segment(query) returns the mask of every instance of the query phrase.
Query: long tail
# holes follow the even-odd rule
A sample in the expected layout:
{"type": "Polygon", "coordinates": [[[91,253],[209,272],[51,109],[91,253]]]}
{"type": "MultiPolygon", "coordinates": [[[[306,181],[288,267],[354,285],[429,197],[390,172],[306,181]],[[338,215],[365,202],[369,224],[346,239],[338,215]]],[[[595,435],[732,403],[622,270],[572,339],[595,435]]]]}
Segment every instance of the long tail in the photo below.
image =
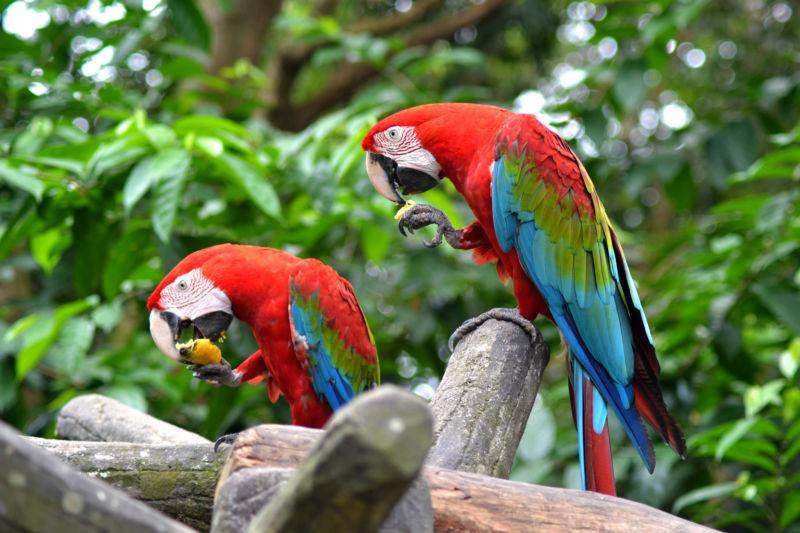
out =
{"type": "Polygon", "coordinates": [[[615,482],[608,430],[607,413],[606,405],[599,393],[578,363],[567,356],[567,362],[570,373],[570,388],[573,413],[579,440],[579,454],[582,489],[616,496],[615,482]]]}

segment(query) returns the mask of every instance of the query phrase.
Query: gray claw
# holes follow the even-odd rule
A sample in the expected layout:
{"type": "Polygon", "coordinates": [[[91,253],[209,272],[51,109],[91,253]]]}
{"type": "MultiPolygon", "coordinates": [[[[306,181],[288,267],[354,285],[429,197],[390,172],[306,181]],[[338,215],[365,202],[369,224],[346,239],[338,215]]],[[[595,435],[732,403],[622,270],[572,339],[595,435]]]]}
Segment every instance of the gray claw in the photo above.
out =
{"type": "Polygon", "coordinates": [[[509,321],[516,324],[528,333],[532,344],[538,339],[538,335],[532,323],[521,315],[517,308],[493,308],[477,316],[464,321],[453,333],[448,341],[448,347],[451,352],[461,339],[479,327],[484,322],[490,319],[509,321]]]}
{"type": "Polygon", "coordinates": [[[193,372],[193,377],[207,382],[213,385],[218,385],[222,384],[230,386],[239,386],[241,382],[241,376],[234,372],[230,364],[223,358],[219,364],[193,365],[186,367],[193,372]]]}

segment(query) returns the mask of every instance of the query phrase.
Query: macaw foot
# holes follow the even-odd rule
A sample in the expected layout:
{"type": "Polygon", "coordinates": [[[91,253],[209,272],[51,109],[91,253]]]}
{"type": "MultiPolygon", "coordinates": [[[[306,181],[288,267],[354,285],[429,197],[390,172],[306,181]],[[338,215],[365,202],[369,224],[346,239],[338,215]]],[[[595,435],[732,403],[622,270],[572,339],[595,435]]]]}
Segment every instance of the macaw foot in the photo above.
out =
{"type": "Polygon", "coordinates": [[[219,446],[223,444],[227,444],[232,445],[240,433],[241,432],[233,433],[223,435],[216,440],[214,444],[214,452],[217,453],[219,446]]]}
{"type": "Polygon", "coordinates": [[[443,236],[451,247],[459,249],[460,231],[454,228],[446,214],[442,211],[430,205],[422,204],[417,204],[405,211],[399,221],[398,229],[403,236],[407,236],[407,232],[412,234],[417,230],[428,225],[433,224],[437,224],[437,233],[431,242],[423,241],[424,246],[431,248],[436,247],[441,244],[443,236]]]}
{"type": "Polygon", "coordinates": [[[467,320],[453,332],[448,342],[448,347],[452,353],[454,348],[462,338],[479,327],[484,322],[490,319],[509,321],[516,324],[528,333],[532,343],[538,338],[536,331],[532,323],[521,315],[517,308],[494,308],[477,316],[467,320]]]}
{"type": "Polygon", "coordinates": [[[193,377],[207,382],[213,385],[218,385],[222,384],[234,387],[241,385],[241,373],[234,371],[229,363],[223,358],[216,364],[194,365],[190,365],[186,367],[193,372],[193,377]]]}

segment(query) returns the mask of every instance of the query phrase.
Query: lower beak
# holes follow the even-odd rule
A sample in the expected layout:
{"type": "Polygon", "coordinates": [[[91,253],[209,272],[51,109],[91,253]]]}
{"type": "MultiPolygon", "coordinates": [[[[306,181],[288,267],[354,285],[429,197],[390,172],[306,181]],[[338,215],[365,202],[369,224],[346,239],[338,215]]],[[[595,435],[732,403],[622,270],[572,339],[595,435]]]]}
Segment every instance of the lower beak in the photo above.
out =
{"type": "Polygon", "coordinates": [[[202,315],[193,320],[182,319],[174,313],[157,309],[153,309],[150,314],[150,330],[152,338],[160,351],[173,360],[179,361],[183,360],[175,345],[180,342],[181,335],[187,327],[194,325],[194,338],[206,338],[215,343],[223,337],[234,316],[224,311],[217,311],[202,315]]]}

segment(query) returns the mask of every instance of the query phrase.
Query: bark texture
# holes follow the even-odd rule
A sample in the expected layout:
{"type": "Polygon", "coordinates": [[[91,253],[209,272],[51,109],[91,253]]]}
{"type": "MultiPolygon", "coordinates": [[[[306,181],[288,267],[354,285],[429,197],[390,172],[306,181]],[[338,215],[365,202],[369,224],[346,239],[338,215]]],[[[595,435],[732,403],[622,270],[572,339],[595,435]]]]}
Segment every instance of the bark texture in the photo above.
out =
{"type": "MultiPolygon", "coordinates": [[[[334,533],[338,532],[369,533],[376,531],[415,479],[422,465],[432,441],[432,419],[425,403],[416,396],[395,386],[387,385],[362,395],[336,412],[325,428],[324,438],[317,441],[301,464],[275,496],[254,517],[247,531],[251,533],[263,532],[286,533],[334,533]]],[[[432,525],[432,513],[428,518],[432,525]]]]}
{"type": "Polygon", "coordinates": [[[211,521],[215,487],[227,455],[227,449],[215,454],[212,444],[142,443],[71,441],[29,438],[29,442],[52,453],[79,470],[121,489],[128,495],[200,531],[208,531],[211,521]]]}
{"type": "Polygon", "coordinates": [[[187,533],[194,530],[172,519],[108,484],[84,475],[22,436],[9,426],[0,421],[0,532],[49,532],[70,533],[159,531],[165,533],[187,533]]]}
{"type": "Polygon", "coordinates": [[[56,424],[56,433],[59,438],[67,440],[118,442],[161,443],[210,444],[208,440],[201,436],[155,418],[111,398],[96,394],[89,394],[71,399],[60,411],[56,424]]]}
{"type": "Polygon", "coordinates": [[[445,468],[508,478],[516,452],[535,399],[544,370],[549,360],[549,347],[536,329],[534,340],[517,325],[506,321],[489,320],[467,336],[458,344],[449,361],[444,376],[430,404],[435,423],[434,429],[436,442],[429,456],[429,463],[445,468]]]}

